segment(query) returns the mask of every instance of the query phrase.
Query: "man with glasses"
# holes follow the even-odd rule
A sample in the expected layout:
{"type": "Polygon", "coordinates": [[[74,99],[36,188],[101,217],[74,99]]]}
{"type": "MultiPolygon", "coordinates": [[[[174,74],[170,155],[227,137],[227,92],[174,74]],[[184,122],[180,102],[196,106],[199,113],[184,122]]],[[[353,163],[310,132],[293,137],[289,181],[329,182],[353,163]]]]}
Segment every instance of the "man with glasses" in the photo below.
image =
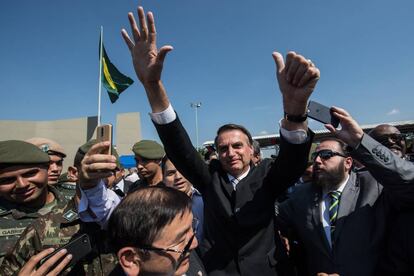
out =
{"type": "MultiPolygon", "coordinates": [[[[184,193],[172,188],[154,186],[141,188],[130,194],[116,207],[111,216],[108,225],[108,232],[114,249],[119,259],[119,265],[127,275],[183,275],[188,271],[190,264],[190,253],[198,244],[195,233],[198,221],[193,218],[191,207],[191,199],[184,193]]],[[[193,275],[205,275],[200,270],[193,275]]]]}
{"type": "Polygon", "coordinates": [[[397,128],[391,125],[387,124],[382,124],[377,126],[368,133],[374,139],[388,148],[398,156],[404,159],[406,151],[406,142],[405,140],[406,136],[400,132],[397,128]]]}
{"type": "Polygon", "coordinates": [[[333,138],[322,141],[312,155],[313,163],[313,169],[312,182],[298,186],[289,199],[280,205],[277,216],[278,223],[295,231],[301,241],[306,252],[308,275],[315,275],[320,272],[329,273],[337,273],[341,275],[376,275],[381,249],[385,244],[385,237],[387,226],[395,215],[392,208],[404,195],[399,191],[401,186],[408,187],[412,186],[414,181],[414,165],[396,156],[393,152],[364,133],[360,127],[344,109],[332,107],[333,115],[339,118],[342,127],[339,131],[330,125],[326,126],[338,139],[333,138]],[[367,170],[355,173],[351,169],[353,162],[353,157],[365,165],[367,170]]]}

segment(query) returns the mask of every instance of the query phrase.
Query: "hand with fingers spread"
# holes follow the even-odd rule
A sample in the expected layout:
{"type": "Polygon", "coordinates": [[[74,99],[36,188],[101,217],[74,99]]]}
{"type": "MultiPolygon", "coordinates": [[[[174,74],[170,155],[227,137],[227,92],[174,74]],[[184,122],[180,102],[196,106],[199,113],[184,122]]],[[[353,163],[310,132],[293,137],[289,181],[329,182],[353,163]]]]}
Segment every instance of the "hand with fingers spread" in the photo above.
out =
{"type": "Polygon", "coordinates": [[[146,19],[144,11],[142,7],[138,7],[138,13],[140,29],[137,25],[133,13],[128,13],[128,18],[130,23],[133,39],[131,39],[126,30],[122,28],[122,35],[131,53],[135,70],[138,77],[144,86],[160,82],[163,64],[166,54],[173,49],[171,46],[164,46],[157,50],[156,39],[156,30],[153,13],[149,12],[148,11],[146,19]]]}
{"type": "Polygon", "coordinates": [[[316,85],[316,84],[320,77],[320,71],[311,61],[300,55],[293,52],[289,52],[286,57],[286,63],[285,63],[282,55],[275,51],[272,55],[275,61],[277,68],[277,78],[280,90],[282,94],[284,110],[287,114],[295,116],[306,115],[307,102],[316,85]]]}
{"type": "Polygon", "coordinates": [[[108,154],[102,154],[102,152],[107,152],[111,142],[101,142],[101,143],[94,144],[86,154],[81,163],[81,169],[79,173],[79,178],[82,189],[89,189],[94,187],[98,184],[101,179],[104,179],[112,175],[114,170],[116,169],[116,157],[108,154]]]}
{"type": "Polygon", "coordinates": [[[53,248],[49,248],[44,250],[37,254],[31,257],[27,263],[23,266],[18,275],[21,276],[37,276],[48,275],[46,276],[59,275],[70,262],[72,258],[71,254],[67,255],[66,249],[61,250],[38,267],[38,265],[42,259],[51,254],[54,250],[53,248]]]}
{"type": "Polygon", "coordinates": [[[336,129],[330,124],[326,124],[325,127],[338,138],[346,143],[354,149],[360,142],[362,138],[364,133],[362,129],[359,125],[351,116],[347,111],[341,108],[335,107],[331,107],[331,111],[335,117],[339,118],[341,127],[340,131],[336,129]]]}

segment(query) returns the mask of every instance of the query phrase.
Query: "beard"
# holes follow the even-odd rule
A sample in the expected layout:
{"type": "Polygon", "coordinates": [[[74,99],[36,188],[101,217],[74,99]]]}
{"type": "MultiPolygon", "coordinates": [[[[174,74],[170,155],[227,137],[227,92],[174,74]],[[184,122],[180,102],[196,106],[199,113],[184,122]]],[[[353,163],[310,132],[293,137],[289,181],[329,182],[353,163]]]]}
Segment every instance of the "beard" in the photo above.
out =
{"type": "Polygon", "coordinates": [[[346,177],[347,173],[345,169],[345,165],[342,161],[341,163],[339,163],[337,167],[332,169],[319,171],[315,170],[313,171],[312,178],[313,183],[323,188],[325,188],[329,190],[334,190],[338,188],[341,183],[346,177]]]}

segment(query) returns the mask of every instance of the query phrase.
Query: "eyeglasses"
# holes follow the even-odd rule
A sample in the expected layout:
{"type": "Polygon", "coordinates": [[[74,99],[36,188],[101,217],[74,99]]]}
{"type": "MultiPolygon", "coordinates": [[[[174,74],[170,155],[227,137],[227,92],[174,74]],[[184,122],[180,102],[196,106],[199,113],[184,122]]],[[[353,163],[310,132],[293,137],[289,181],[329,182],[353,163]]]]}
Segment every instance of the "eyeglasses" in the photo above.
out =
{"type": "Polygon", "coordinates": [[[334,156],[336,156],[347,157],[347,156],[341,153],[327,149],[325,149],[312,153],[311,158],[311,160],[315,161],[315,160],[318,156],[323,160],[327,160],[334,156]]]}
{"type": "Polygon", "coordinates": [[[379,136],[377,140],[382,144],[386,144],[390,142],[394,143],[401,142],[401,141],[406,139],[406,134],[398,133],[393,133],[391,134],[386,134],[379,136]]]}
{"type": "Polygon", "coordinates": [[[167,252],[171,252],[180,253],[180,255],[179,259],[180,259],[186,255],[189,251],[194,239],[199,225],[199,221],[197,218],[193,218],[192,226],[193,232],[192,236],[191,237],[186,244],[182,250],[181,250],[174,248],[178,246],[178,244],[172,247],[168,248],[161,248],[150,246],[142,246],[138,248],[140,249],[150,251],[167,252]]]}

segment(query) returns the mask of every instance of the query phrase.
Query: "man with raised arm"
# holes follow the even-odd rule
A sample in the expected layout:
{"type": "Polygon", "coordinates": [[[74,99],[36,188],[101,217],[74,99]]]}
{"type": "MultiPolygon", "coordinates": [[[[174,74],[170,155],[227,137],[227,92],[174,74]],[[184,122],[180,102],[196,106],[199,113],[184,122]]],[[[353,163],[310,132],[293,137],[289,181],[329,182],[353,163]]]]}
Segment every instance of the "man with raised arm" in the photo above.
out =
{"type": "Polygon", "coordinates": [[[190,140],[171,105],[161,79],[163,64],[167,53],[172,50],[172,46],[164,46],[158,49],[156,45],[156,31],[153,14],[149,12],[145,18],[143,7],[138,7],[139,27],[132,13],[128,14],[132,32],[132,39],[126,30],[122,30],[122,35],[131,53],[134,67],[137,75],[144,87],[152,110],[151,116],[166,150],[167,155],[187,179],[202,193],[205,204],[205,238],[201,245],[204,264],[209,275],[276,275],[275,269],[269,262],[267,254],[275,243],[273,215],[275,198],[296,181],[305,169],[312,136],[307,127],[306,116],[307,102],[319,78],[319,71],[309,60],[293,52],[289,52],[285,63],[281,54],[274,51],[273,55],[277,68],[277,77],[283,100],[285,116],[281,121],[281,141],[279,157],[274,161],[265,160],[256,168],[250,160],[253,152],[251,135],[243,126],[232,124],[225,125],[219,128],[215,142],[220,160],[214,160],[208,165],[202,160],[190,140]]]}

